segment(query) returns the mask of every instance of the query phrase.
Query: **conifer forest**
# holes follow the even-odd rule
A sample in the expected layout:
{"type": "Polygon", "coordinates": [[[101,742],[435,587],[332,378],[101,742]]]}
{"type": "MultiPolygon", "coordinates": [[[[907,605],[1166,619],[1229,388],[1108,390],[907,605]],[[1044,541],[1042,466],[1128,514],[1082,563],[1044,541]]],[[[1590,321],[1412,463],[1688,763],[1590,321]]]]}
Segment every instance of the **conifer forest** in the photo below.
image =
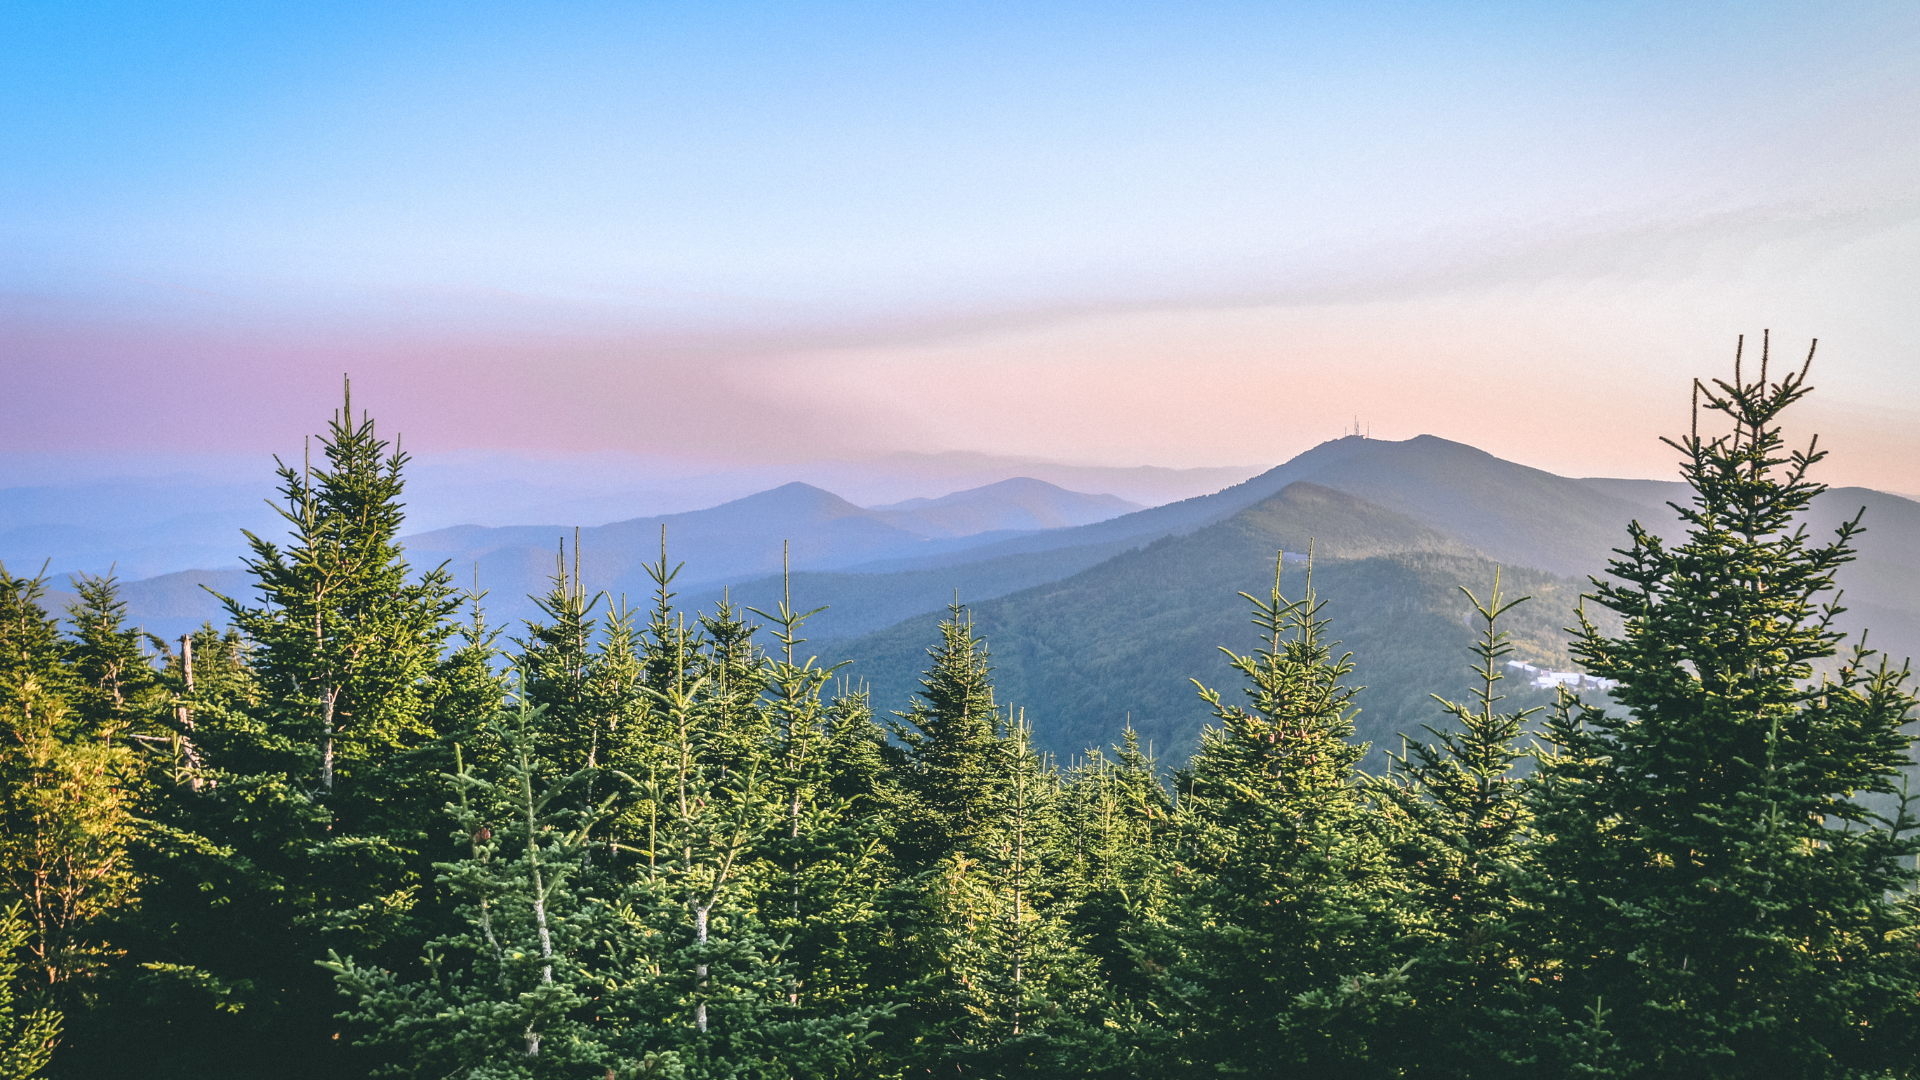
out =
{"type": "Polygon", "coordinates": [[[1048,719],[995,697],[993,652],[959,597],[938,629],[912,702],[874,700],[856,668],[809,651],[807,599],[684,610],[670,535],[663,537],[651,598],[590,594],[563,548],[535,621],[499,626],[456,566],[410,566],[400,544],[407,457],[350,404],[277,475],[287,537],[245,536],[252,591],[224,598],[228,624],[165,641],[131,626],[112,576],[77,579],[77,603],[55,611],[47,577],[0,570],[0,872],[5,878],[0,1077],[830,1078],[875,1077],[1903,1077],[1920,1075],[1920,823],[1904,786],[1916,703],[1907,665],[1835,630],[1835,575],[1867,521],[1815,535],[1792,522],[1819,492],[1821,449],[1785,438],[1780,416],[1809,392],[1807,369],[1753,373],[1697,384],[1694,428],[1668,440],[1691,491],[1683,543],[1633,527],[1592,579],[1572,655],[1610,690],[1562,690],[1550,707],[1509,707],[1504,624],[1527,598],[1499,579],[1457,582],[1479,643],[1457,659],[1476,687],[1365,769],[1339,595],[1315,592],[1311,566],[1274,555],[1271,589],[1244,595],[1253,651],[1230,654],[1236,682],[1192,686],[1215,717],[1189,760],[1160,760],[1136,737],[1062,757],[1036,746],[1048,719]]]}

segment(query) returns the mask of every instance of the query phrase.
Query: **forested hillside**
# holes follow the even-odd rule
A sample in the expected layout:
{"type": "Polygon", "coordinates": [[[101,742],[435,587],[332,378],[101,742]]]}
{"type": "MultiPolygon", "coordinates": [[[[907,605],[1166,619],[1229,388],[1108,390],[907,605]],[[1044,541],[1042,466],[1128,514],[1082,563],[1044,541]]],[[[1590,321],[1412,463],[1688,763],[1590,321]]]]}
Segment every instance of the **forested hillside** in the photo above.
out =
{"type": "MultiPolygon", "coordinates": [[[[1128,725],[1171,761],[1184,761],[1197,747],[1201,729],[1213,716],[1186,678],[1216,683],[1231,676],[1221,646],[1245,651],[1258,640],[1236,595],[1269,591],[1278,553],[1289,552],[1280,585],[1290,596],[1304,589],[1308,547],[1313,547],[1313,584],[1327,603],[1340,649],[1354,653],[1358,735],[1378,747],[1373,764],[1406,733],[1440,720],[1430,694],[1464,695],[1470,676],[1459,660],[1474,636],[1458,591],[1462,584],[1485,591],[1498,566],[1482,554],[1405,516],[1319,485],[1298,482],[1223,522],[1115,557],[1070,578],[969,607],[977,633],[996,646],[996,687],[1002,701],[1030,711],[1039,743],[1060,756],[1117,741],[1128,725]]],[[[1531,570],[1507,568],[1506,588],[1535,598],[1508,618],[1516,658],[1556,670],[1573,669],[1565,627],[1575,625],[1578,597],[1586,583],[1531,570]]],[[[836,647],[882,708],[901,709],[914,689],[940,615],[928,615],[836,647]]],[[[1514,700],[1541,706],[1553,697],[1515,680],[1514,700]]]]}
{"type": "MultiPolygon", "coordinates": [[[[1911,551],[1854,561],[1865,535],[1816,480],[1822,454],[1784,446],[1777,417],[1807,392],[1806,369],[1773,381],[1763,375],[1704,387],[1695,434],[1674,440],[1685,487],[1674,519],[1617,529],[1605,575],[1582,583],[1553,571],[1636,492],[1521,472],[1442,446],[1340,441],[1220,496],[985,546],[1010,594],[851,640],[808,642],[813,575],[689,610],[671,550],[625,566],[648,586],[630,605],[583,583],[592,548],[557,551],[532,620],[504,625],[442,565],[416,565],[401,542],[407,461],[348,400],[323,433],[313,467],[280,471],[286,541],[250,534],[243,583],[222,598],[226,624],[167,641],[133,626],[119,582],[83,575],[60,606],[43,579],[0,570],[0,942],[0,1077],[1221,1077],[1910,1077],[1920,1073],[1920,827],[1901,786],[1916,704],[1907,669],[1849,641],[1832,603],[1836,575],[1865,567],[1862,610],[1896,610],[1911,551]],[[1441,461],[1442,470],[1357,494],[1368,454],[1441,461]],[[1517,691],[1511,661],[1585,673],[1608,690],[1517,691]],[[1532,504],[1557,517],[1516,534],[1484,523],[1532,504]],[[1502,480],[1450,498],[1439,481],[1474,467],[1502,480]],[[1497,565],[1532,551],[1545,571],[1497,565]],[[1059,578],[1023,579],[1044,556],[1059,578]]],[[[893,528],[799,491],[830,527],[893,528]]]]}

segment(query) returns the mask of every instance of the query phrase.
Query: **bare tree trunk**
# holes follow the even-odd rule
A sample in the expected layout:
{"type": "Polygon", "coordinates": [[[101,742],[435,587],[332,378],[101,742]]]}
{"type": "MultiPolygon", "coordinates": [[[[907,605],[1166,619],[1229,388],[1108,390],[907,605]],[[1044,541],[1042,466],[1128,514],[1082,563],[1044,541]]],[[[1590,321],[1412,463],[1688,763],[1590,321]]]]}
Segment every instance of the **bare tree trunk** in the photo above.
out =
{"type": "MultiPolygon", "coordinates": [[[[323,741],[322,788],[330,794],[333,786],[334,742],[334,723],[336,703],[340,690],[339,686],[328,686],[323,697],[323,741]]],[[[314,619],[316,651],[324,648],[325,642],[324,625],[321,611],[315,608],[314,619]]]]}
{"type": "MultiPolygon", "coordinates": [[[[183,733],[179,737],[180,749],[188,764],[190,790],[199,791],[204,784],[200,774],[202,762],[190,736],[196,731],[191,708],[183,703],[178,706],[176,712],[178,722],[183,733]]],[[[188,695],[194,693],[193,636],[189,633],[181,636],[181,663],[185,689],[188,695]]]]}
{"type": "Polygon", "coordinates": [[[542,983],[553,983],[552,946],[544,908],[544,897],[540,894],[541,884],[541,876],[536,866],[533,873],[536,895],[535,902],[533,906],[542,955],[545,964],[542,970],[542,983]]]}
{"type": "MultiPolygon", "coordinates": [[[[1015,988],[1015,1004],[1012,1028],[1014,1036],[1021,1034],[1021,1016],[1019,1000],[1020,986],[1022,980],[1025,938],[1022,921],[1023,909],[1023,890],[1026,867],[1024,859],[1024,833],[1028,818],[1026,802],[1028,775],[1024,758],[1027,744],[1025,737],[1021,737],[1016,744],[1018,756],[1014,759],[1015,773],[1015,813],[1013,887],[1013,963],[1012,978],[1015,988]]],[[[1018,723],[1024,728],[1024,711],[1022,710],[1018,723]]]]}
{"type": "MultiPolygon", "coordinates": [[[[574,541],[574,555],[570,601],[576,614],[575,668],[572,673],[572,683],[569,693],[577,710],[584,689],[587,670],[585,631],[584,624],[586,601],[583,581],[580,572],[580,527],[576,526],[574,541]]],[[[590,737],[586,766],[589,771],[586,783],[586,801],[590,805],[594,804],[597,761],[599,734],[599,716],[596,712],[590,719],[590,737]]],[[[583,848],[583,856],[590,865],[594,861],[594,846],[589,842],[583,848]]],[[[564,553],[561,566],[564,572],[564,553]]]]}
{"type": "MultiPolygon", "coordinates": [[[[698,1031],[704,1034],[707,1030],[707,1010],[705,996],[707,987],[708,967],[704,962],[697,965],[697,983],[696,1026],[698,1031]]],[[[695,908],[696,939],[699,945],[704,946],[708,939],[708,921],[709,909],[703,906],[695,908]]]]}
{"type": "Polygon", "coordinates": [[[1023,776],[1017,796],[1019,817],[1016,824],[1013,903],[1013,935],[1014,957],[1012,980],[1015,987],[1016,1001],[1012,1029],[1014,1036],[1021,1033],[1021,1020],[1018,1002],[1019,987],[1022,980],[1022,963],[1024,952],[1024,928],[1022,924],[1022,887],[1024,879],[1024,864],[1025,786],[1023,776]]]}
{"type": "MultiPolygon", "coordinates": [[[[549,984],[553,983],[552,943],[544,905],[545,889],[538,859],[537,832],[538,828],[536,807],[532,787],[531,763],[523,743],[521,750],[521,780],[525,797],[528,848],[533,896],[533,911],[544,964],[542,971],[542,983],[549,984]]],[[[539,1052],[540,1036],[530,1023],[526,1032],[527,1056],[537,1056],[539,1052]]]]}
{"type": "MultiPolygon", "coordinates": [[[[791,913],[797,926],[800,912],[799,889],[799,861],[797,840],[800,834],[801,799],[797,785],[791,805],[791,837],[795,842],[796,853],[790,877],[790,897],[791,913]]],[[[788,998],[790,1006],[797,1006],[799,998],[799,983],[797,973],[789,982],[788,998]]]]}
{"type": "MultiPolygon", "coordinates": [[[[182,668],[185,688],[190,694],[194,691],[193,643],[192,634],[182,634],[181,643],[182,668]]],[[[190,709],[183,704],[178,710],[180,722],[187,730],[192,730],[193,726],[190,709]]]]}
{"type": "Polygon", "coordinates": [[[333,788],[335,751],[334,740],[334,722],[336,705],[340,690],[338,687],[330,687],[324,696],[323,735],[323,755],[321,771],[322,788],[330,794],[333,788]]]}

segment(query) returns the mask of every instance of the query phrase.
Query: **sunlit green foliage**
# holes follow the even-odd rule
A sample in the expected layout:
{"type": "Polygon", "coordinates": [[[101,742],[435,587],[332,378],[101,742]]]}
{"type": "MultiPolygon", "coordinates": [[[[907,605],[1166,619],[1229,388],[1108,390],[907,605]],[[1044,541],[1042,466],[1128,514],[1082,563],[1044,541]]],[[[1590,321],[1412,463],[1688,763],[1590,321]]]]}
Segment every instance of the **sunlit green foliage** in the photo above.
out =
{"type": "Polygon", "coordinates": [[[1176,1053],[1181,1063],[1236,1075],[1258,1075],[1278,1064],[1328,1073],[1369,1057],[1364,1038],[1348,1013],[1369,1011],[1394,989],[1387,949],[1392,939],[1385,848],[1355,768],[1368,749],[1354,742],[1348,656],[1334,656],[1323,599],[1313,589],[1311,560],[1299,600],[1287,600],[1282,591],[1283,559],[1276,557],[1274,583],[1267,597],[1248,596],[1264,646],[1252,655],[1228,654],[1245,681],[1245,703],[1228,703],[1218,691],[1201,688],[1221,724],[1203,733],[1200,751],[1180,777],[1177,931],[1181,954],[1166,983],[1179,1002],[1186,1037],[1176,1053]],[[1319,996],[1338,988],[1342,999],[1330,1003],[1319,996]],[[1354,979],[1364,980],[1364,993],[1345,988],[1354,979]]]}

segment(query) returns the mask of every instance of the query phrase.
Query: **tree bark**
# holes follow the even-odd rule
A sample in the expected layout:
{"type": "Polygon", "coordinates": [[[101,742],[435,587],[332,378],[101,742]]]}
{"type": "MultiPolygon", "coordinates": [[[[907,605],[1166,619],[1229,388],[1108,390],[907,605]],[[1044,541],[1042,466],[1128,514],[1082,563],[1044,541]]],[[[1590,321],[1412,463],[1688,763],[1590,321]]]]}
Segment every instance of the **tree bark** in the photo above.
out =
{"type": "Polygon", "coordinates": [[[321,771],[322,788],[330,794],[333,788],[335,751],[334,740],[334,721],[336,704],[340,691],[339,687],[330,687],[324,697],[323,732],[323,757],[321,771]]]}
{"type": "MultiPolygon", "coordinates": [[[[704,1034],[707,1030],[707,1013],[705,995],[707,986],[708,966],[704,962],[697,965],[697,983],[696,1026],[698,1031],[704,1034]]],[[[704,946],[708,939],[708,921],[709,909],[703,906],[695,909],[696,938],[699,945],[704,946]]]]}
{"type": "MultiPolygon", "coordinates": [[[[202,760],[190,737],[196,730],[190,705],[183,703],[177,706],[176,715],[182,733],[179,737],[180,751],[187,761],[189,772],[188,784],[192,791],[200,791],[204,784],[201,776],[202,760]]],[[[184,687],[189,697],[194,693],[193,636],[189,633],[181,636],[181,659],[184,687]]]]}
{"type": "MultiPolygon", "coordinates": [[[[523,743],[521,750],[521,780],[525,797],[528,849],[532,890],[532,904],[543,962],[542,984],[553,983],[552,944],[544,905],[545,889],[538,859],[537,832],[538,828],[536,807],[532,787],[532,770],[530,761],[523,743]]],[[[538,1056],[541,1037],[530,1023],[526,1032],[527,1056],[538,1056]]]]}

